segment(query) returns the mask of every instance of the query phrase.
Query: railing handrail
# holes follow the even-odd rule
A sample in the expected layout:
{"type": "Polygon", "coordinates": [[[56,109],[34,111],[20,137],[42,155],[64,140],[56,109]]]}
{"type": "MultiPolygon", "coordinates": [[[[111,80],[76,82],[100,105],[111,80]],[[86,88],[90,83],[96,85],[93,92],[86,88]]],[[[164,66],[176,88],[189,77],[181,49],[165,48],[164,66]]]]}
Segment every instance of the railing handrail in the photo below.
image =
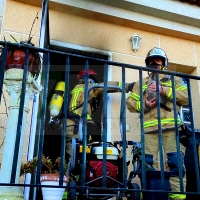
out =
{"type": "MultiPolygon", "coordinates": [[[[123,68],[138,70],[140,74],[140,79],[142,76],[142,71],[149,71],[158,73],[165,74],[173,76],[178,76],[184,78],[198,80],[200,80],[200,76],[191,75],[183,73],[170,71],[164,71],[156,69],[150,69],[146,67],[133,65],[131,64],[124,63],[112,61],[109,61],[104,59],[96,58],[65,52],[64,52],[53,50],[31,46],[23,45],[25,44],[7,42],[3,41],[0,41],[0,45],[5,46],[19,47],[21,48],[28,49],[42,53],[47,54],[48,54],[48,59],[47,65],[50,66],[50,53],[56,53],[62,55],[64,55],[69,58],[70,57],[75,57],[83,59],[87,61],[87,66],[89,60],[93,60],[98,61],[105,64],[106,66],[108,65],[112,65],[117,66],[123,68]]],[[[37,184],[17,184],[11,183],[9,184],[0,184],[6,186],[6,185],[15,186],[15,185],[35,187],[41,187],[41,185],[37,184]]],[[[124,92],[121,87],[107,84],[105,89],[116,89],[122,92],[124,92]]],[[[88,92],[87,96],[93,88],[103,88],[106,86],[103,84],[98,84],[88,88],[88,92]]],[[[186,194],[200,194],[199,190],[196,192],[183,192],[186,194]]],[[[121,109],[120,111],[120,125],[125,122],[123,121],[122,123],[122,117],[125,116],[121,114],[121,109]]],[[[80,188],[87,189],[86,184],[84,187],[80,185],[79,190],[80,188]]],[[[124,79],[122,79],[124,83],[125,77],[124,73],[123,71],[122,75],[124,79]]],[[[118,188],[119,191],[124,191],[124,188],[118,188]]],[[[150,191],[143,188],[139,191],[150,191]]],[[[115,190],[117,189],[110,188],[107,190],[115,190]]],[[[65,187],[60,184],[61,185],[56,187],[65,187]]],[[[46,84],[47,86],[48,82],[46,79],[46,84]]],[[[70,188],[69,186],[65,186],[66,188],[70,188]]],[[[88,187],[91,189],[94,187],[88,187]]],[[[101,189],[106,189],[104,188],[100,188],[101,189]]],[[[67,102],[66,100],[66,104],[67,106],[67,102]]],[[[99,188],[95,188],[98,190],[99,188]]],[[[28,65],[27,62],[26,65],[28,65]]],[[[138,191],[136,190],[135,190],[133,191],[138,191]]],[[[47,94],[47,89],[46,92],[47,94]]],[[[121,129],[120,132],[121,134],[121,129]]],[[[14,177],[13,180],[14,182],[14,177]]]]}
{"type": "Polygon", "coordinates": [[[78,58],[82,58],[86,60],[93,60],[98,61],[103,63],[107,63],[109,65],[113,65],[132,69],[152,72],[157,72],[163,74],[178,76],[179,77],[192,79],[196,80],[200,80],[200,76],[193,75],[180,72],[176,72],[168,70],[151,69],[143,66],[134,65],[132,64],[124,63],[113,61],[97,58],[81,55],[73,53],[64,52],[56,50],[47,49],[45,48],[41,48],[33,46],[30,46],[18,43],[14,43],[2,41],[0,39],[0,45],[4,45],[13,46],[35,50],[42,53],[55,53],[67,56],[77,57],[78,58]]]}

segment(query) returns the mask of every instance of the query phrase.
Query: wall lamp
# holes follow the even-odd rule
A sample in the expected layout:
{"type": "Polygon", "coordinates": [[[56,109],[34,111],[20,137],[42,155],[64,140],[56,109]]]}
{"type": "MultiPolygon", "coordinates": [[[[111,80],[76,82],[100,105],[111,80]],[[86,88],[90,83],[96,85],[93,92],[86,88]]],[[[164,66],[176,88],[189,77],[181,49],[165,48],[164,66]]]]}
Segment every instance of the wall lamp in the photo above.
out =
{"type": "Polygon", "coordinates": [[[132,44],[132,48],[135,52],[139,49],[141,40],[142,39],[139,35],[135,34],[130,38],[132,44]]]}

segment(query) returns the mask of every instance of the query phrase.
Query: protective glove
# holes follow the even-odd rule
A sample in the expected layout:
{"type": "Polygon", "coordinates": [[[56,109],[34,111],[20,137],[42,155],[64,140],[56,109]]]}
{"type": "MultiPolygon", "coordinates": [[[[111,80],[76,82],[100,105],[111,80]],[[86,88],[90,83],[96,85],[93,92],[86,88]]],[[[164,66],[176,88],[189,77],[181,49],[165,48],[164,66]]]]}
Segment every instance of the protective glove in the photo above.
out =
{"type": "Polygon", "coordinates": [[[136,82],[131,82],[133,83],[129,83],[128,86],[128,91],[127,92],[129,92],[129,91],[132,92],[133,87],[135,83],[136,82]]]}

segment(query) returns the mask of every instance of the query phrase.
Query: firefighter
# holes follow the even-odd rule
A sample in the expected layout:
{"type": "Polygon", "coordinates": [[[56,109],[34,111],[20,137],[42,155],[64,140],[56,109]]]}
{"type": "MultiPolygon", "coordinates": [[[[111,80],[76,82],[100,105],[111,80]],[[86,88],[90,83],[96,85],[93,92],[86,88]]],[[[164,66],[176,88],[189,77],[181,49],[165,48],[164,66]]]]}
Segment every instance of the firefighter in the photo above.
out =
{"type": "MultiPolygon", "coordinates": [[[[84,102],[84,91],[86,70],[81,70],[83,71],[80,71],[77,77],[78,82],[77,83],[74,87],[71,92],[71,99],[69,103],[69,107],[67,121],[67,125],[66,130],[67,128],[66,149],[66,154],[67,162],[70,158],[72,153],[72,146],[71,139],[74,138],[78,138],[78,128],[80,116],[81,116],[84,102]]],[[[88,99],[88,105],[87,122],[87,126],[91,134],[91,132],[95,133],[95,129],[94,122],[92,118],[92,114],[94,113],[98,106],[99,102],[99,97],[103,92],[103,88],[95,88],[90,91],[88,99]]],[[[92,70],[88,70],[88,76],[89,74],[88,83],[88,87],[92,86],[97,83],[95,77],[97,74],[96,72],[92,70]]],[[[132,88],[134,84],[134,82],[132,83],[126,83],[126,92],[132,91],[132,88]]],[[[107,83],[110,85],[120,86],[122,84],[119,82],[115,81],[111,81],[107,83]]],[[[108,89],[108,92],[120,92],[119,90],[113,89],[108,89]]],[[[92,140],[94,141],[93,135],[91,139],[92,140]]]]}
{"type": "MultiPolygon", "coordinates": [[[[180,191],[179,174],[176,141],[175,121],[174,117],[173,100],[172,85],[171,76],[163,74],[158,74],[159,80],[159,89],[156,88],[156,80],[155,73],[148,72],[148,77],[144,78],[142,82],[143,95],[144,120],[145,146],[145,160],[147,165],[151,166],[152,170],[159,170],[159,158],[158,154],[159,149],[158,138],[158,117],[157,108],[156,91],[159,91],[160,99],[160,112],[162,132],[163,152],[165,164],[165,171],[171,171],[171,175],[170,182],[171,190],[178,192],[180,191]]],[[[155,69],[166,70],[168,66],[168,59],[166,54],[163,49],[155,47],[149,51],[145,60],[146,67],[155,69]]],[[[182,105],[188,105],[188,101],[187,88],[182,83],[182,79],[176,76],[174,79],[175,84],[176,100],[176,105],[179,112],[182,105]]],[[[126,101],[127,107],[130,112],[136,112],[140,113],[140,91],[139,80],[134,86],[132,92],[126,101]]],[[[180,143],[180,152],[181,163],[183,167],[183,176],[184,188],[186,183],[185,172],[184,159],[185,147],[180,143]]],[[[170,199],[185,199],[185,195],[181,194],[169,194],[170,199]]],[[[178,125],[180,122],[178,118],[178,125]]]]}

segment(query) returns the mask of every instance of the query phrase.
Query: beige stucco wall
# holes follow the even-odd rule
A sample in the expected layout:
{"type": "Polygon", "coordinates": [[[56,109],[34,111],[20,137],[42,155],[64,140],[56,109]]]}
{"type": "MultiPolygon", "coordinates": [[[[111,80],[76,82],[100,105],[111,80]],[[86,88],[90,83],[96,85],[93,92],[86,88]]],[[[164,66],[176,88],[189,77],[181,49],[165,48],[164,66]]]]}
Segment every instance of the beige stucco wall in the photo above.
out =
{"type": "Polygon", "coordinates": [[[8,41],[13,42],[15,41],[9,36],[11,35],[19,42],[23,40],[27,40],[31,29],[32,24],[36,16],[37,12],[38,12],[39,19],[35,21],[35,23],[32,30],[32,34],[31,34],[33,37],[32,41],[37,47],[38,43],[38,39],[40,28],[41,12],[41,8],[35,6],[31,6],[27,4],[19,3],[15,1],[6,0],[6,6],[4,14],[2,31],[1,36],[1,40],[5,37],[7,42],[8,41]]]}
{"type": "Polygon", "coordinates": [[[6,90],[5,92],[5,87],[3,87],[3,90],[1,102],[1,116],[0,114],[1,118],[0,123],[1,123],[0,128],[0,149],[1,155],[0,153],[0,158],[1,160],[2,153],[4,142],[6,131],[6,126],[8,114],[8,106],[9,100],[6,90]]]}
{"type": "MultiPolygon", "coordinates": [[[[51,3],[50,16],[50,38],[53,40],[92,48],[105,51],[112,54],[112,60],[114,61],[144,66],[144,60],[147,53],[153,46],[163,48],[166,52],[170,61],[169,70],[178,71],[195,75],[200,75],[199,66],[200,68],[200,42],[182,38],[182,35],[171,36],[173,31],[167,32],[161,34],[150,31],[152,28],[148,31],[144,24],[132,23],[119,23],[120,19],[107,16],[101,15],[81,9],[73,9],[68,6],[62,7],[63,5],[52,6],[51,3]],[[142,39],[140,48],[136,53],[131,49],[130,38],[136,32],[142,39]]],[[[5,36],[7,40],[12,41],[9,34],[13,35],[18,41],[27,39],[33,20],[35,17],[37,12],[39,12],[39,21],[37,19],[32,32],[34,35],[33,41],[37,46],[40,26],[41,12],[41,7],[25,4],[15,1],[7,0],[1,36],[1,40],[5,36]]],[[[118,140],[120,135],[119,130],[119,116],[120,94],[112,94],[112,126],[113,140],[118,140]]],[[[130,131],[127,131],[127,139],[130,140],[140,141],[139,120],[139,115],[130,113],[127,109],[126,113],[127,117],[126,123],[130,126],[130,131]]],[[[192,88],[195,124],[196,128],[200,128],[200,117],[198,114],[200,111],[199,92],[199,82],[195,80],[191,84],[192,88]]],[[[126,72],[126,82],[138,81],[138,70],[128,69],[126,72]]],[[[112,66],[112,79],[121,81],[121,73],[119,67],[112,66]]],[[[2,104],[0,119],[2,124],[5,113],[3,101],[2,104]]],[[[131,157],[129,150],[128,157],[131,157]]],[[[0,136],[0,145],[2,139],[0,136]]],[[[146,72],[144,72],[144,76],[146,76],[146,72]]],[[[28,123],[30,123],[30,117],[28,123]]],[[[0,130],[3,131],[5,128],[0,130]]]]}
{"type": "Polygon", "coordinates": [[[2,23],[3,19],[4,11],[6,0],[0,0],[0,33],[1,35],[1,31],[2,23]]]}
{"type": "MultiPolygon", "coordinates": [[[[3,26],[1,27],[2,33],[1,31],[0,38],[2,41],[5,36],[6,41],[14,42],[11,36],[10,38],[10,34],[11,35],[18,41],[27,40],[33,21],[37,13],[38,12],[41,12],[41,8],[35,7],[31,7],[27,5],[11,1],[6,1],[6,5],[4,14],[2,15],[3,17],[3,26]],[[29,10],[28,12],[26,11],[29,10]]],[[[3,92],[1,100],[0,111],[0,160],[1,160],[2,155],[6,129],[7,118],[9,114],[9,97],[7,92],[6,91],[6,87],[4,84],[3,88],[3,92]]],[[[32,101],[30,101],[30,107],[29,105],[30,110],[27,117],[25,139],[23,153],[23,160],[26,160],[27,156],[28,149],[28,145],[30,129],[32,110],[32,101]]],[[[32,42],[37,46],[38,42],[38,38],[40,27],[39,29],[40,23],[40,13],[39,14],[39,20],[36,20],[35,24],[34,24],[32,32],[33,38],[32,42]]],[[[3,1],[1,0],[0,2],[3,3],[3,1]]],[[[4,8],[0,9],[1,10],[4,8]]]]}

